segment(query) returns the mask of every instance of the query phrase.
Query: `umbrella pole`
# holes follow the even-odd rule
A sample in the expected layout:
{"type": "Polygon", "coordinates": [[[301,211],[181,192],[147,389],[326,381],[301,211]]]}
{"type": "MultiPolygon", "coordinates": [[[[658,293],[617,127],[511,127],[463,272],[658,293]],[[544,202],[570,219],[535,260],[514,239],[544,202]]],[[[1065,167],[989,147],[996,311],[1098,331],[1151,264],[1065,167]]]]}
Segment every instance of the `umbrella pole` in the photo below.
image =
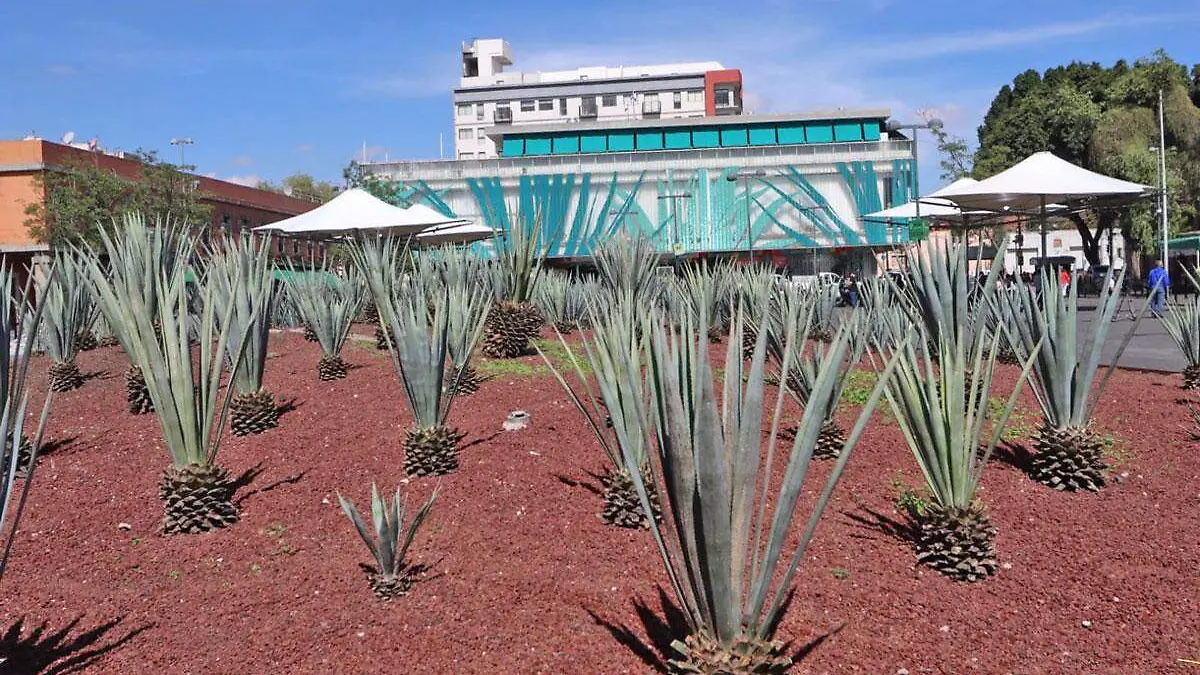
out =
{"type": "Polygon", "coordinates": [[[1040,262],[1044,275],[1046,268],[1047,250],[1046,233],[1047,235],[1046,227],[1047,223],[1046,218],[1046,199],[1045,195],[1041,195],[1040,200],[1040,221],[1039,226],[1041,241],[1041,258],[1040,262]]]}

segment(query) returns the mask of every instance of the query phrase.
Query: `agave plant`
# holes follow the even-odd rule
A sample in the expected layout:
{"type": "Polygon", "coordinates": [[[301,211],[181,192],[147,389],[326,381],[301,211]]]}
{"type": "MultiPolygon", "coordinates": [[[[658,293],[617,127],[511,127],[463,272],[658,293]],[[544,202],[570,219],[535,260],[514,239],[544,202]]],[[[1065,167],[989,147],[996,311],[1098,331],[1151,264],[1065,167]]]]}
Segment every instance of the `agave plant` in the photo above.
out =
{"type": "MultiPolygon", "coordinates": [[[[229,331],[235,335],[247,334],[247,338],[239,367],[232,373],[232,383],[235,393],[231,403],[230,426],[232,433],[239,436],[260,433],[278,426],[279,408],[272,394],[262,387],[270,329],[270,310],[274,274],[269,255],[271,239],[263,237],[257,244],[247,239],[226,239],[220,249],[211,252],[205,277],[213,289],[218,318],[230,316],[229,331]]],[[[232,363],[239,345],[227,343],[226,361],[232,363]]]]}
{"type": "Polygon", "coordinates": [[[867,346],[867,326],[869,315],[858,310],[847,324],[850,343],[845,360],[838,367],[833,386],[818,399],[814,397],[816,384],[829,347],[820,342],[799,357],[794,377],[787,379],[788,385],[805,408],[815,408],[825,416],[812,455],[819,459],[834,459],[840,455],[845,443],[845,431],[836,420],[837,408],[850,377],[861,360],[867,346]]]}
{"type": "MultiPolygon", "coordinates": [[[[783,643],[774,636],[788,604],[792,581],[847,461],[883,391],[892,363],[879,381],[812,508],[793,552],[786,554],[794,517],[803,511],[800,503],[823,415],[814,408],[805,411],[787,457],[783,476],[773,479],[784,391],[778,391],[771,413],[764,385],[767,335],[761,331],[748,367],[740,354],[745,318],[740,309],[733,321],[726,350],[723,394],[719,399],[708,352],[708,319],[706,311],[695,321],[685,316],[681,331],[667,330],[658,316],[643,312],[641,319],[647,388],[651,403],[649,416],[638,415],[640,433],[649,438],[651,465],[647,480],[637,471],[631,477],[644,509],[649,512],[652,489],[662,498],[663,523],[650,525],[673,591],[691,630],[686,639],[672,644],[680,657],[672,663],[682,673],[777,673],[791,664],[783,643]],[[767,419],[771,430],[764,449],[762,429],[767,419]]],[[[819,398],[835,384],[837,367],[846,356],[850,336],[842,329],[829,350],[814,392],[819,398]]],[[[615,385],[634,401],[642,373],[617,372],[615,385]]],[[[631,444],[620,445],[627,465],[637,461],[625,451],[631,444]]],[[[799,349],[792,327],[787,350],[799,349]]],[[[597,335],[609,328],[597,324],[597,335]]]]}
{"type": "Polygon", "coordinates": [[[660,286],[656,271],[659,257],[653,243],[644,236],[632,237],[622,237],[605,241],[595,252],[594,260],[602,282],[613,301],[626,306],[636,306],[651,307],[656,305],[659,299],[660,286]]]}
{"type": "Polygon", "coordinates": [[[1191,295],[1188,299],[1174,304],[1171,311],[1163,315],[1162,322],[1165,330],[1182,352],[1187,364],[1182,373],[1182,388],[1186,390],[1200,389],[1200,297],[1191,295]]]}
{"type": "Polygon", "coordinates": [[[340,355],[364,299],[361,290],[362,285],[353,269],[344,280],[329,272],[328,263],[323,262],[320,268],[308,275],[302,275],[292,271],[285,280],[287,288],[305,323],[313,331],[322,350],[322,356],[317,365],[317,373],[320,380],[327,381],[345,378],[349,368],[340,355]]]}
{"type": "Polygon", "coordinates": [[[85,268],[78,255],[67,253],[60,253],[55,256],[54,268],[55,272],[42,289],[44,308],[41,339],[46,351],[52,362],[48,372],[48,387],[54,392],[66,392],[83,386],[84,378],[76,362],[81,332],[90,335],[90,328],[96,317],[97,312],[85,268]]]}
{"type": "Polygon", "coordinates": [[[232,354],[232,370],[237,371],[250,327],[235,335],[232,329],[232,306],[219,313],[215,287],[210,278],[203,288],[198,348],[194,356],[189,334],[187,267],[146,264],[170,255],[175,237],[187,239],[180,232],[134,233],[131,240],[122,240],[104,230],[101,238],[110,269],[103,268],[100,253],[91,248],[87,263],[100,305],[114,326],[134,363],[142,372],[172,461],[160,480],[159,494],[166,507],[162,527],[164,534],[195,533],[233,525],[239,519],[238,509],[232,498],[237,486],[228,471],[215,464],[233,387],[220,391],[225,354],[232,354]],[[145,283],[148,269],[157,274],[152,303],[147,302],[145,283]]]}
{"type": "MultiPolygon", "coordinates": [[[[1036,452],[1030,463],[1029,472],[1037,480],[1058,490],[1077,491],[1098,491],[1105,483],[1106,462],[1103,456],[1103,445],[1092,426],[1092,417],[1101,395],[1136,327],[1131,329],[1120,344],[1102,378],[1097,382],[1104,344],[1121,300],[1118,292],[1103,294],[1092,318],[1093,334],[1080,337],[1078,329],[1079,312],[1077,283],[1073,279],[1066,299],[1059,290],[1056,281],[1043,274],[1038,297],[1024,288],[1003,297],[1002,302],[1012,303],[1012,312],[1031,319],[1007,324],[1011,341],[1017,344],[1022,355],[1032,355],[1034,367],[1031,383],[1043,415],[1043,423],[1034,440],[1036,452]]],[[[1118,277],[1117,288],[1122,286],[1118,277]]]]}
{"type": "Polygon", "coordinates": [[[494,358],[514,358],[531,352],[531,342],[544,322],[544,318],[533,303],[537,286],[543,275],[546,243],[542,241],[542,217],[539,211],[530,220],[521,214],[510,214],[508,218],[509,226],[506,237],[497,236],[494,243],[498,258],[494,268],[497,276],[494,287],[499,293],[496,304],[489,313],[482,350],[487,355],[494,358]]]}
{"type": "Polygon", "coordinates": [[[438,495],[436,488],[428,500],[418,509],[406,526],[404,524],[407,508],[398,487],[389,507],[373,482],[371,490],[371,511],[373,527],[369,527],[366,521],[354,504],[339,493],[337,497],[343,510],[370,551],[375,561],[375,568],[369,571],[368,578],[371,588],[377,597],[386,600],[406,594],[412,585],[415,568],[407,563],[406,556],[416,534],[423,524],[438,495]]]}
{"type": "Polygon", "coordinates": [[[644,511],[631,475],[638,471],[647,482],[649,469],[647,448],[648,438],[639,430],[648,415],[649,398],[642,372],[642,359],[635,328],[638,324],[637,307],[618,301],[607,305],[590,308],[593,325],[606,327],[580,339],[587,359],[592,365],[590,378],[579,359],[560,333],[558,337],[580,385],[578,389],[570,385],[552,361],[539,348],[539,353],[575,406],[584,416],[588,427],[601,446],[609,462],[601,479],[604,487],[604,505],[600,516],[606,523],[620,527],[644,529],[649,527],[651,518],[660,518],[657,491],[650,491],[650,511],[644,511]],[[631,463],[626,462],[625,457],[633,458],[631,463]]]}
{"type": "Polygon", "coordinates": [[[451,293],[445,288],[431,301],[424,294],[412,293],[401,284],[393,272],[404,250],[397,241],[372,239],[350,250],[357,267],[363,271],[389,336],[397,336],[396,341],[389,340],[389,354],[397,374],[401,379],[414,424],[405,439],[405,472],[411,476],[434,476],[449,473],[458,467],[458,443],[465,434],[446,426],[454,397],[453,387],[446,387],[450,344],[450,317],[456,315],[468,316],[473,323],[462,325],[461,354],[470,354],[483,332],[488,313],[467,309],[482,292],[451,293]]]}
{"type": "Polygon", "coordinates": [[[447,330],[447,351],[451,366],[446,381],[447,394],[454,396],[468,395],[477,391],[484,379],[471,364],[472,354],[480,338],[479,328],[484,325],[490,308],[490,296],[485,289],[467,277],[456,277],[448,280],[447,297],[450,309],[447,330]]]}
{"type": "Polygon", "coordinates": [[[50,408],[52,393],[48,392],[36,432],[32,442],[24,435],[29,394],[26,383],[32,343],[37,334],[43,311],[42,306],[34,308],[29,301],[31,286],[28,282],[24,288],[15,285],[13,267],[0,260],[0,292],[11,301],[0,303],[0,339],[8,348],[0,350],[0,439],[4,440],[3,454],[0,458],[0,532],[7,533],[0,563],[0,579],[3,575],[33,481],[37,457],[50,408]],[[17,493],[17,480],[23,477],[25,481],[18,502],[13,505],[13,498],[17,493]]]}
{"type": "Polygon", "coordinates": [[[774,305],[778,300],[779,290],[774,276],[768,268],[755,266],[735,270],[734,295],[733,301],[740,307],[747,320],[744,327],[742,347],[743,359],[751,358],[760,331],[759,328],[771,313],[774,305]]]}
{"type": "MultiPolygon", "coordinates": [[[[690,265],[685,267],[679,290],[683,297],[685,309],[697,320],[701,312],[706,312],[710,319],[709,341],[714,343],[718,342],[727,334],[737,277],[737,273],[730,262],[716,262],[709,264],[690,265]]],[[[675,319],[675,325],[679,324],[682,312],[675,319]]]]}
{"type": "Polygon", "coordinates": [[[809,332],[811,338],[820,342],[830,342],[837,328],[837,304],[839,296],[839,290],[835,285],[818,285],[808,291],[813,294],[814,311],[812,315],[812,325],[809,332]]]}
{"type": "Polygon", "coordinates": [[[587,309],[586,291],[583,283],[566,272],[550,271],[543,276],[538,286],[537,297],[537,304],[542,314],[556,329],[559,333],[568,334],[580,327],[587,309]]]}

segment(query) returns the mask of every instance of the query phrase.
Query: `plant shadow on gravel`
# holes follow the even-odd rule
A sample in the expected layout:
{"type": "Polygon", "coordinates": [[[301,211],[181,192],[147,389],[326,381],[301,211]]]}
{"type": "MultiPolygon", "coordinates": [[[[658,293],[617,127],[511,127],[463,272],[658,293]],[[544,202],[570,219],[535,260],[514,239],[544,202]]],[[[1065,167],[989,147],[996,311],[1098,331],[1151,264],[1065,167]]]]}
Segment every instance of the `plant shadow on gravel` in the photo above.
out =
{"type": "MultiPolygon", "coordinates": [[[[640,599],[633,600],[635,611],[644,631],[645,639],[630,627],[604,619],[591,609],[584,608],[595,623],[606,629],[618,643],[624,646],[656,672],[671,673],[669,662],[680,657],[672,646],[672,642],[684,640],[690,631],[686,618],[680,607],[674,604],[660,584],[657,588],[660,610],[656,611],[640,599]]],[[[842,624],[804,644],[791,655],[793,663],[799,663],[827,640],[845,628],[842,624]]],[[[793,601],[796,591],[792,589],[785,600],[780,617],[785,615],[793,601]]],[[[785,643],[785,651],[790,651],[793,643],[785,643]]]]}
{"type": "Polygon", "coordinates": [[[556,474],[555,477],[559,482],[569,487],[576,488],[581,488],[595,495],[601,496],[605,493],[601,486],[603,485],[603,476],[590,471],[585,471],[586,475],[598,482],[593,483],[575,479],[565,474],[556,474]]]}
{"type": "Polygon", "coordinates": [[[141,633],[151,628],[154,624],[148,624],[131,630],[123,636],[105,644],[100,644],[103,638],[123,621],[123,617],[114,619],[72,636],[82,619],[82,615],[56,631],[50,631],[48,621],[33,628],[25,635],[25,617],[19,619],[7,629],[0,640],[0,675],[58,675],[79,672],[107,653],[123,646],[141,633]]]}
{"type": "MultiPolygon", "coordinates": [[[[879,512],[861,503],[856,506],[864,513],[856,513],[844,510],[842,514],[861,528],[882,533],[894,539],[910,545],[916,541],[919,530],[914,520],[910,517],[894,518],[879,512]]],[[[871,538],[864,535],[851,535],[857,538],[871,538]]]]}
{"type": "Polygon", "coordinates": [[[993,459],[1016,469],[1029,476],[1033,455],[1028,448],[1021,444],[1006,442],[997,445],[992,455],[993,459]]]}
{"type": "MultiPolygon", "coordinates": [[[[235,502],[239,505],[248,498],[264,493],[272,491],[286,485],[294,485],[302,481],[307,474],[307,469],[296,474],[283,478],[264,486],[239,495],[235,502]]],[[[250,485],[256,478],[264,472],[261,463],[243,473],[244,474],[233,482],[236,488],[235,492],[240,492],[250,485]]]]}
{"type": "Polygon", "coordinates": [[[98,371],[93,371],[81,373],[84,383],[94,380],[110,380],[114,378],[113,374],[106,370],[96,370],[98,371]]]}

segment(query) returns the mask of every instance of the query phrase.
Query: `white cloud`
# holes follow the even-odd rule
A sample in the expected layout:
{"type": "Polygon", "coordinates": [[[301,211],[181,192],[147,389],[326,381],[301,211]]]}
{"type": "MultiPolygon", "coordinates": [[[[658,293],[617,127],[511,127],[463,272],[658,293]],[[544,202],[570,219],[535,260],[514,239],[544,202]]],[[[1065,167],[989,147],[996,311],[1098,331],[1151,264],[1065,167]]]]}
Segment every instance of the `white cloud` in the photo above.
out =
{"type": "Polygon", "coordinates": [[[243,175],[234,175],[222,177],[221,180],[240,185],[252,187],[256,186],[263,178],[257,174],[245,174],[243,175]]]}

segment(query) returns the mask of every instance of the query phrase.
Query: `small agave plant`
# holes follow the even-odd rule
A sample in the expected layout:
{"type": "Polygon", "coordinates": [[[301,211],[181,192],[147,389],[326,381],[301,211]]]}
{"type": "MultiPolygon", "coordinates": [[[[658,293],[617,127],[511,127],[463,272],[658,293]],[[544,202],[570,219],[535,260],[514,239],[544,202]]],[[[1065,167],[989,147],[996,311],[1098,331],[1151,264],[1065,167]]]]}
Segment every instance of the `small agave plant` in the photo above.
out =
{"type": "MultiPolygon", "coordinates": [[[[1079,312],[1077,283],[1073,279],[1067,297],[1063,297],[1055,280],[1043,274],[1038,296],[1022,288],[1015,294],[1002,296],[1001,302],[1012,303],[1011,313],[1030,318],[1008,325],[1010,341],[1017,345],[1021,353],[1031,357],[1033,366],[1032,388],[1043,413],[1043,422],[1034,440],[1035,451],[1028,470],[1033,478],[1054,489],[1065,491],[1098,491],[1105,485],[1107,464],[1103,454],[1103,444],[1091,424],[1094,411],[1122,353],[1135,333],[1136,325],[1128,331],[1098,383],[1103,347],[1122,298],[1117,292],[1103,294],[1093,314],[1091,336],[1081,336],[1078,330],[1079,312]]],[[[1102,287],[1108,288],[1108,278],[1102,287]]]]}
{"type": "Polygon", "coordinates": [[[55,272],[42,290],[44,308],[42,328],[42,342],[52,362],[48,372],[48,387],[54,392],[66,392],[80,388],[84,383],[84,378],[77,365],[76,358],[80,348],[80,334],[89,334],[97,313],[85,266],[78,255],[60,252],[55,257],[54,268],[55,272]]]}
{"type": "MultiPolygon", "coordinates": [[[[238,436],[261,433],[277,426],[280,412],[272,394],[262,387],[270,332],[270,310],[274,275],[269,255],[270,239],[264,237],[256,244],[247,239],[226,239],[219,250],[210,252],[206,275],[214,290],[214,296],[219,308],[218,317],[229,316],[232,323],[229,328],[233,334],[248,334],[239,367],[232,375],[233,387],[237,391],[231,402],[230,425],[232,433],[238,436]]],[[[239,345],[226,343],[226,359],[231,364],[234,360],[234,351],[239,345]]]]}
{"type": "Polygon", "coordinates": [[[447,394],[454,396],[465,396],[476,392],[485,379],[471,364],[474,349],[480,337],[476,329],[485,323],[490,307],[490,296],[476,283],[464,279],[452,281],[447,289],[449,306],[458,310],[449,312],[447,332],[447,348],[450,365],[445,384],[447,394]]]}
{"type": "Polygon", "coordinates": [[[835,418],[838,406],[851,375],[862,358],[867,344],[867,314],[858,311],[849,323],[851,340],[846,359],[840,364],[834,384],[821,398],[814,398],[817,391],[815,386],[829,348],[827,344],[819,342],[799,358],[795,370],[795,376],[787,381],[790,386],[795,386],[794,392],[802,405],[823,411],[824,420],[812,455],[818,459],[836,459],[841,453],[845,443],[845,431],[835,418]]]}
{"type": "Polygon", "coordinates": [[[648,529],[652,518],[661,519],[657,491],[650,491],[650,512],[644,510],[631,476],[637,471],[650,486],[647,437],[640,432],[642,422],[648,414],[649,397],[641,373],[643,364],[634,326],[638,323],[633,307],[621,302],[591,309],[591,323],[607,327],[580,340],[588,361],[593,365],[591,378],[566,341],[558,336],[580,386],[572,387],[549,358],[539,348],[539,353],[578,410],[584,415],[587,425],[601,446],[609,462],[601,479],[604,489],[604,505],[600,516],[607,523],[618,527],[648,529]],[[620,383],[638,383],[638,388],[618,386],[620,383]],[[625,461],[626,456],[633,458],[632,464],[625,461]]]}
{"type": "Polygon", "coordinates": [[[346,280],[331,274],[326,263],[309,275],[293,271],[285,280],[289,292],[305,323],[313,332],[322,350],[322,356],[317,365],[317,373],[320,380],[327,381],[346,378],[348,366],[342,358],[341,353],[364,298],[361,292],[361,285],[353,271],[346,280]]]}
{"type": "MultiPolygon", "coordinates": [[[[457,470],[459,463],[458,443],[465,434],[446,425],[454,398],[453,387],[446,387],[450,347],[450,316],[471,317],[470,304],[478,300],[479,290],[455,293],[443,287],[432,301],[422,293],[414,293],[399,281],[394,273],[403,254],[403,247],[394,240],[370,239],[350,250],[356,265],[365,274],[378,310],[390,336],[397,336],[396,341],[388,340],[389,354],[396,372],[402,383],[414,424],[406,436],[404,467],[408,476],[438,476],[457,470]]],[[[459,346],[463,354],[471,353],[483,333],[489,313],[476,310],[470,324],[461,326],[465,339],[459,346]]],[[[451,370],[450,377],[458,375],[451,370]]]]}
{"type": "MultiPolygon", "coordinates": [[[[631,401],[642,386],[648,388],[651,414],[637,417],[651,460],[647,480],[639,471],[630,475],[644,510],[651,511],[651,492],[656,489],[662,502],[663,522],[651,522],[651,531],[664,562],[671,587],[691,633],[672,645],[678,655],[671,667],[681,673],[782,673],[792,662],[776,632],[788,604],[795,575],[846,464],[882,394],[893,364],[887,366],[823,485],[807,485],[812,456],[824,415],[814,407],[806,410],[789,450],[778,445],[784,391],[778,391],[770,403],[765,385],[767,335],[760,331],[749,366],[740,353],[746,318],[739,309],[733,321],[726,350],[724,383],[717,383],[710,360],[706,311],[695,321],[685,315],[679,331],[668,329],[655,311],[640,315],[645,371],[620,370],[615,385],[631,401]],[[814,490],[818,494],[803,523],[793,530],[793,519],[807,511],[799,497],[814,490]],[[777,466],[785,466],[782,477],[771,475],[777,466]],[[764,422],[771,431],[764,447],[764,422]]],[[[850,336],[844,328],[835,336],[814,389],[818,399],[834,386],[838,369],[849,349],[850,336]]],[[[785,341],[788,352],[801,348],[792,326],[785,341]]],[[[627,465],[636,463],[629,444],[621,447],[627,465]]],[[[597,324],[594,330],[602,334],[609,327],[597,324]]],[[[790,352],[782,362],[792,363],[790,352]]]]}
{"type": "MultiPolygon", "coordinates": [[[[1200,389],[1200,296],[1190,296],[1189,298],[1172,306],[1171,311],[1163,315],[1162,323],[1167,333],[1177,345],[1185,358],[1187,365],[1182,373],[1182,389],[1187,390],[1200,389]]],[[[1194,287],[1200,287],[1196,279],[1191,278],[1194,287]]]]}
{"type": "Polygon", "coordinates": [[[535,338],[545,319],[533,301],[537,293],[537,288],[544,274],[545,251],[547,244],[543,237],[541,212],[533,213],[511,213],[507,215],[508,229],[504,238],[498,232],[494,243],[499,256],[493,268],[498,277],[494,287],[497,295],[495,304],[488,314],[485,337],[481,349],[490,358],[515,358],[532,352],[531,340],[535,338]]]}
{"type": "Polygon", "coordinates": [[[368,580],[375,595],[384,601],[407,594],[413,582],[415,569],[406,560],[407,553],[417,533],[423,524],[438,495],[436,489],[405,526],[407,506],[398,487],[390,505],[381,496],[377,487],[373,482],[371,490],[371,522],[370,526],[354,504],[339,493],[337,497],[343,510],[370,551],[375,561],[375,568],[368,568],[368,580]]]}

